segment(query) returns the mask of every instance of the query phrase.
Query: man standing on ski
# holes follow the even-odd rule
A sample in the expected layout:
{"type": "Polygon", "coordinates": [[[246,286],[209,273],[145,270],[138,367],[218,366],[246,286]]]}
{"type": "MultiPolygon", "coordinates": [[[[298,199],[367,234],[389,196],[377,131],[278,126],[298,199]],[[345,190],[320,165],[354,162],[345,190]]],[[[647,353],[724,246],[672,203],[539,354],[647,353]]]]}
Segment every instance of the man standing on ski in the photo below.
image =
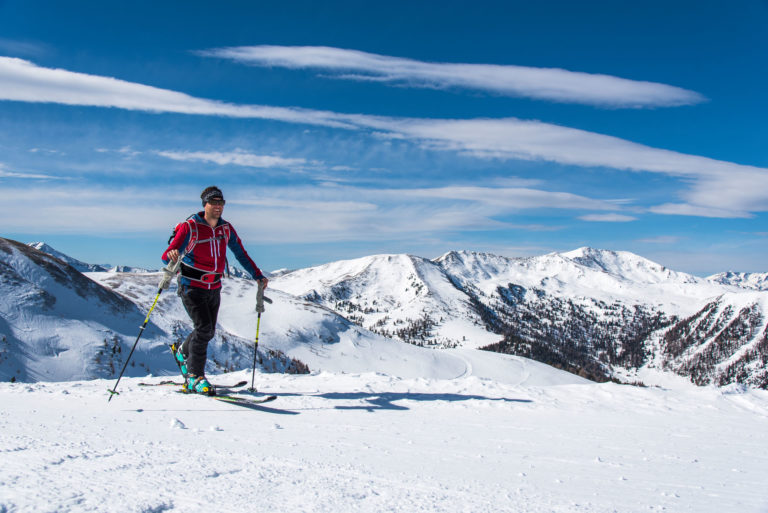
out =
{"type": "Polygon", "coordinates": [[[233,226],[221,217],[225,203],[222,191],[216,185],[205,189],[201,195],[204,210],[193,215],[178,225],[174,235],[162,257],[164,264],[182,258],[179,282],[179,292],[184,306],[194,325],[194,329],[180,346],[173,344],[172,348],[181,372],[185,379],[185,388],[190,392],[210,394],[216,393],[205,375],[208,343],[214,336],[220,302],[221,280],[225,268],[227,247],[231,250],[244,269],[257,281],[261,280],[266,289],[268,280],[247,254],[233,226]]]}

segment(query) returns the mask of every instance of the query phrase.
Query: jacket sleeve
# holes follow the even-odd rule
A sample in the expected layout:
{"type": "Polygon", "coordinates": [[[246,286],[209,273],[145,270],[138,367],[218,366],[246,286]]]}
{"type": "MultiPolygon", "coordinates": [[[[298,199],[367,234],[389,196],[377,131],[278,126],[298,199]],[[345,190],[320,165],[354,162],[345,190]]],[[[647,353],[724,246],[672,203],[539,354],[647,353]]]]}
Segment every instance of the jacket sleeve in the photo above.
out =
{"type": "Polygon", "coordinates": [[[188,245],[190,234],[189,223],[185,222],[179,225],[177,232],[167,248],[163,253],[161,258],[164,264],[167,264],[170,260],[167,255],[168,251],[175,249],[180,250],[188,245]]]}
{"type": "Polygon", "coordinates": [[[228,246],[239,262],[246,271],[250,273],[254,280],[258,280],[265,277],[263,273],[248,255],[242,243],[233,226],[230,223],[230,228],[231,234],[229,239],[228,246]]]}

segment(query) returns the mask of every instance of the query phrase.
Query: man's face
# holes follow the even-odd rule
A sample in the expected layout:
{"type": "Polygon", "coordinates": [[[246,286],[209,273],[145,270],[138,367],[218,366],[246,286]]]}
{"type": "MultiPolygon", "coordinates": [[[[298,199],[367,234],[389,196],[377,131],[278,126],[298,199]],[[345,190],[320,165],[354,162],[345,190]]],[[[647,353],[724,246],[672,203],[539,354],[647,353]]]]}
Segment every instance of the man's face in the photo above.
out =
{"type": "Polygon", "coordinates": [[[209,218],[216,219],[220,218],[224,207],[225,201],[221,199],[210,199],[205,205],[205,217],[209,218]]]}

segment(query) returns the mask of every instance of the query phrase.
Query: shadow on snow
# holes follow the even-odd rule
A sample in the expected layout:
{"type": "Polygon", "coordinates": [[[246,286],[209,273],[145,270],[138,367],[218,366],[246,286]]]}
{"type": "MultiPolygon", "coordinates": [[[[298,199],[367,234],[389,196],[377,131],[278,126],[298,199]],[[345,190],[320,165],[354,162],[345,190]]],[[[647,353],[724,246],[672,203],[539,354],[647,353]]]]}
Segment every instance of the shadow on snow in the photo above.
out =
{"type": "MultiPolygon", "coordinates": [[[[524,399],[493,398],[477,395],[466,395],[446,393],[381,393],[359,392],[331,392],[313,395],[313,396],[336,401],[359,401],[365,403],[354,405],[335,405],[334,409],[345,410],[366,410],[372,412],[380,410],[406,411],[411,409],[403,404],[394,404],[399,401],[416,401],[420,402],[437,401],[455,402],[472,400],[491,401],[496,401],[508,403],[532,403],[532,400],[524,399]]],[[[298,394],[285,393],[275,395],[282,396],[302,395],[298,394]]]]}

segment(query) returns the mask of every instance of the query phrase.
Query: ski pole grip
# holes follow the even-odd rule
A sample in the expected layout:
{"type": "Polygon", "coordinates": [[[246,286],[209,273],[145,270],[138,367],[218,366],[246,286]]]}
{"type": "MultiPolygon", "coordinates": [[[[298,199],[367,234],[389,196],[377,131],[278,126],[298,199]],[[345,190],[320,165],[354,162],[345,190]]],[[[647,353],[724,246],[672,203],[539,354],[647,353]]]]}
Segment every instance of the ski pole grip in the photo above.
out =
{"type": "Polygon", "coordinates": [[[265,310],[264,304],[265,300],[264,293],[264,284],[263,280],[259,280],[258,282],[257,295],[256,310],[259,314],[264,312],[265,310]]]}
{"type": "Polygon", "coordinates": [[[159,284],[159,288],[166,291],[169,287],[171,282],[174,277],[178,272],[180,268],[181,262],[184,255],[182,253],[176,261],[171,261],[162,269],[163,275],[159,284]]]}

